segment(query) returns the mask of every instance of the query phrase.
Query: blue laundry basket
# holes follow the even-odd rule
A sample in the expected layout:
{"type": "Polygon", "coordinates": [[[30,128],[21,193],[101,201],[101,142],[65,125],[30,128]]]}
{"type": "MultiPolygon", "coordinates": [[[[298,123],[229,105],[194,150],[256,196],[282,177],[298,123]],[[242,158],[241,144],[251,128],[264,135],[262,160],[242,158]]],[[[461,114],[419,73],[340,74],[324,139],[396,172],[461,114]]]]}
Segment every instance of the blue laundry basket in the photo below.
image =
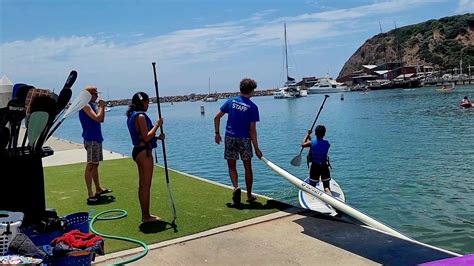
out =
{"type": "Polygon", "coordinates": [[[64,234],[63,230],[58,230],[50,232],[44,233],[40,233],[34,230],[34,229],[30,227],[28,228],[21,228],[22,233],[23,233],[29,237],[36,246],[41,246],[50,244],[52,240],[64,234]]]}
{"type": "Polygon", "coordinates": [[[66,221],[66,225],[65,230],[67,232],[77,229],[83,233],[89,233],[89,214],[86,212],[79,212],[77,213],[71,214],[64,217],[66,221]]]}
{"type": "Polygon", "coordinates": [[[72,265],[77,266],[87,266],[92,265],[92,262],[94,258],[94,253],[88,253],[87,255],[75,256],[55,257],[53,257],[48,263],[47,261],[47,265],[60,266],[72,265]]]}

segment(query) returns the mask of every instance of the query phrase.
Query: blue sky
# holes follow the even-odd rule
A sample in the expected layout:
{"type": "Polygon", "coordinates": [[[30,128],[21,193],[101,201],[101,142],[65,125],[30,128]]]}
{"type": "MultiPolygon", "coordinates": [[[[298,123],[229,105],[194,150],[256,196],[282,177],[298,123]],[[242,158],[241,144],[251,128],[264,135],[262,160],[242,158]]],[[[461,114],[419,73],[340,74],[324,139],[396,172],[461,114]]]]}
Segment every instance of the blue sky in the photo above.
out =
{"type": "Polygon", "coordinates": [[[336,77],[345,62],[365,40],[379,33],[379,20],[384,32],[393,29],[395,20],[398,27],[443,17],[474,12],[474,0],[315,0],[249,0],[233,1],[203,0],[199,1],[105,0],[85,0],[81,1],[55,0],[0,0],[1,29],[0,36],[0,75],[6,74],[14,83],[27,83],[37,87],[60,90],[70,70],[78,70],[78,78],[73,89],[76,93],[88,84],[95,84],[113,99],[130,98],[134,92],[141,90],[154,95],[152,62],[156,60],[161,96],[207,93],[209,76],[212,91],[238,91],[238,83],[242,77],[251,77],[257,80],[260,89],[273,88],[281,85],[284,77],[283,58],[283,22],[287,23],[290,75],[298,79],[304,76],[323,76],[327,73],[336,77]]]}

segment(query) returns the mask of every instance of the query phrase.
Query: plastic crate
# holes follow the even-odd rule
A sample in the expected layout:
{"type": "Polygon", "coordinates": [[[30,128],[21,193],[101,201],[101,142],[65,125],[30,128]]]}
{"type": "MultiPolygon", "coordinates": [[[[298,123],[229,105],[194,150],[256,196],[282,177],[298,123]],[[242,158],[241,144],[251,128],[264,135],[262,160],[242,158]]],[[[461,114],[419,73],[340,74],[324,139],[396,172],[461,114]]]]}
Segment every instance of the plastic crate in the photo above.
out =
{"type": "Polygon", "coordinates": [[[83,233],[89,233],[89,214],[86,212],[78,212],[80,213],[76,213],[68,215],[64,217],[66,221],[66,226],[65,231],[68,232],[76,229],[82,232],[83,233]]]}
{"type": "Polygon", "coordinates": [[[44,233],[39,233],[31,228],[21,228],[21,231],[31,239],[33,243],[37,246],[49,245],[53,239],[60,236],[64,234],[63,230],[58,230],[50,232],[44,233]]]}
{"type": "Polygon", "coordinates": [[[22,222],[24,216],[22,212],[16,212],[0,211],[0,255],[4,256],[7,252],[10,244],[12,240],[16,235],[20,226],[21,226],[22,222]]]}

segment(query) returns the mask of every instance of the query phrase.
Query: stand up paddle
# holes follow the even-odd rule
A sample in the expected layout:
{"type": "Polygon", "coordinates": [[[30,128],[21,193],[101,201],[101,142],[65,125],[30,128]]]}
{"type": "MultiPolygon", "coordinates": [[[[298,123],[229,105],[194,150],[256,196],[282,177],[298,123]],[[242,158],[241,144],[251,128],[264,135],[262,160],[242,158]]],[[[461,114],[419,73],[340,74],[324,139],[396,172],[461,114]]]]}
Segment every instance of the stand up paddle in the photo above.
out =
{"type": "MultiPolygon", "coordinates": [[[[298,155],[294,157],[291,161],[291,164],[294,166],[300,166],[301,164],[301,155],[304,148],[305,147],[302,147],[298,155]]],[[[330,95],[324,95],[325,97],[323,101],[315,119],[310,129],[310,131],[312,131],[319,116],[322,110],[325,103],[325,102],[329,96],[330,95]]],[[[305,141],[308,139],[309,135],[306,135],[305,140],[305,141]]]]}
{"type": "Polygon", "coordinates": [[[73,101],[66,111],[63,116],[60,120],[55,126],[47,135],[47,136],[44,141],[45,143],[52,135],[62,123],[65,119],[74,113],[77,112],[87,105],[91,99],[92,96],[88,91],[84,90],[80,92],[80,93],[73,101]]]}
{"type": "Polygon", "coordinates": [[[69,102],[72,95],[72,91],[71,89],[77,78],[77,72],[74,70],[72,70],[69,75],[64,85],[62,90],[60,92],[57,101],[56,108],[56,112],[55,116],[59,116],[57,115],[62,112],[69,102]]]}
{"type": "MultiPolygon", "coordinates": [[[[165,142],[163,138],[162,141],[162,147],[164,164],[167,189],[170,199],[172,207],[173,215],[173,222],[176,220],[177,216],[176,211],[176,207],[175,202],[172,195],[170,187],[168,170],[167,163],[165,144],[165,142]]],[[[158,84],[156,70],[156,63],[152,62],[153,69],[154,73],[154,83],[156,94],[156,98],[158,113],[159,118],[161,119],[162,117],[160,105],[159,94],[158,84]]],[[[160,128],[160,133],[162,134],[164,133],[163,126],[163,124],[160,128]]],[[[156,157],[155,155],[155,160],[157,160],[156,157]]]]}
{"type": "Polygon", "coordinates": [[[71,89],[77,78],[77,72],[74,70],[72,70],[69,75],[58,97],[55,105],[55,109],[54,113],[50,116],[49,120],[44,132],[40,138],[44,142],[50,137],[46,135],[50,130],[52,128],[53,124],[57,122],[59,118],[62,114],[70,100],[72,95],[72,91],[71,89]]]}
{"type": "MultiPolygon", "coordinates": [[[[37,96],[32,99],[30,107],[31,113],[28,120],[25,136],[28,138],[31,151],[35,151],[37,147],[38,148],[42,147],[33,144],[41,144],[45,136],[45,128],[47,128],[47,125],[51,123],[54,118],[56,109],[56,101],[52,98],[48,96],[37,96]],[[34,117],[33,114],[38,112],[46,112],[47,116],[36,114],[34,117]],[[41,120],[33,122],[33,126],[29,126],[32,120],[41,120]],[[43,120],[46,116],[46,124],[43,125],[43,120]],[[35,132],[30,132],[31,129],[35,132]]],[[[23,144],[21,149],[23,150],[25,149],[25,145],[23,144]]],[[[24,143],[26,142],[24,137],[24,143]]]]}
{"type": "Polygon", "coordinates": [[[49,116],[48,112],[42,111],[36,111],[31,114],[30,117],[26,134],[29,142],[29,145],[33,151],[35,151],[37,147],[37,143],[38,139],[46,126],[48,122],[49,116]]]}

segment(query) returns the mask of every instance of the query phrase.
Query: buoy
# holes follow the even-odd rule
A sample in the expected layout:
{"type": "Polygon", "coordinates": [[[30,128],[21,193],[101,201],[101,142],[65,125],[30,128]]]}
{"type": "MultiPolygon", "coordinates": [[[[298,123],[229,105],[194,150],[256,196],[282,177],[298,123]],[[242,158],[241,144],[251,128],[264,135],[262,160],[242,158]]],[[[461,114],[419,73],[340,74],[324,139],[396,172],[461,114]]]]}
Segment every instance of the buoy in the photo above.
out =
{"type": "Polygon", "coordinates": [[[201,105],[200,108],[201,114],[204,115],[205,114],[205,110],[203,105],[201,105]]]}
{"type": "Polygon", "coordinates": [[[341,96],[340,100],[343,101],[344,99],[344,94],[341,94],[341,96]]]}

